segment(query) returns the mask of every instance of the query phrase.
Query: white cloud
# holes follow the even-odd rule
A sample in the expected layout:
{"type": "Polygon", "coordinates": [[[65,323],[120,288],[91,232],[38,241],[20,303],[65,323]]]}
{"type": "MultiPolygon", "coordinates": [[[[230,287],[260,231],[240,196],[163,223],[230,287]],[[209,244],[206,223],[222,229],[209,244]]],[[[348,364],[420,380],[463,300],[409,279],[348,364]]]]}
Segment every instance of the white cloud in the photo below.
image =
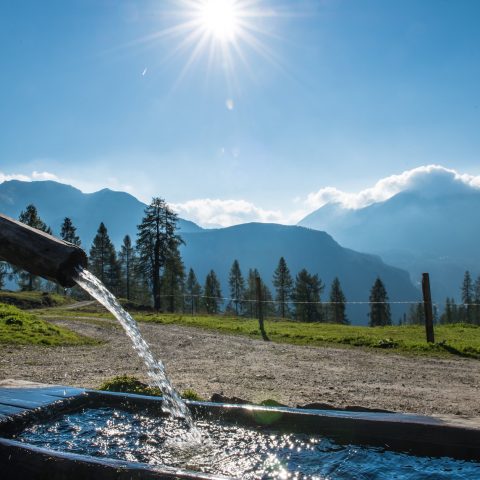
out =
{"type": "Polygon", "coordinates": [[[32,177],[31,179],[36,181],[49,180],[56,181],[60,181],[59,177],[58,176],[52,173],[44,171],[45,172],[38,172],[34,171],[31,176],[32,177]]]}
{"type": "Polygon", "coordinates": [[[0,172],[0,183],[2,183],[6,181],[15,180],[25,181],[29,181],[32,180],[28,176],[20,174],[5,174],[2,172],[0,172]]]}
{"type": "MultiPolygon", "coordinates": [[[[423,166],[381,179],[372,186],[359,192],[346,192],[331,186],[325,187],[304,197],[296,197],[291,200],[291,207],[284,210],[271,210],[262,208],[246,200],[201,198],[171,205],[184,218],[189,219],[205,227],[224,227],[249,222],[266,222],[289,224],[294,224],[313,211],[328,203],[337,203],[345,208],[354,209],[361,208],[377,202],[384,201],[402,191],[415,190],[426,196],[431,197],[474,189],[480,189],[480,176],[461,174],[454,170],[437,165],[423,166]]],[[[148,203],[149,199],[145,191],[139,192],[134,183],[124,185],[118,178],[103,176],[103,180],[96,184],[90,180],[75,181],[61,178],[50,172],[39,172],[35,171],[30,174],[7,174],[0,172],[0,183],[15,179],[24,181],[53,180],[73,185],[85,192],[92,192],[106,187],[132,193],[148,203]]]]}
{"type": "Polygon", "coordinates": [[[61,180],[54,174],[46,171],[42,172],[33,171],[31,175],[19,174],[6,174],[0,171],[0,183],[7,181],[14,180],[27,181],[27,182],[31,181],[52,180],[57,181],[61,180]]]}
{"type": "Polygon", "coordinates": [[[388,199],[402,191],[412,190],[419,191],[426,196],[430,197],[460,191],[471,188],[480,189],[480,176],[474,176],[466,174],[461,174],[454,170],[437,165],[423,166],[381,179],[374,186],[356,193],[345,192],[333,187],[325,187],[316,192],[309,193],[304,201],[304,205],[311,210],[317,209],[328,203],[337,203],[345,208],[356,209],[364,207],[374,203],[384,201],[388,199]]]}
{"type": "Polygon", "coordinates": [[[198,199],[170,205],[183,217],[189,219],[205,227],[224,227],[247,222],[283,222],[283,217],[282,212],[275,210],[266,210],[256,206],[252,203],[244,200],[238,200],[228,199],[226,200],[205,198],[207,199],[198,199]]]}
{"type": "MultiPolygon", "coordinates": [[[[45,181],[49,180],[71,185],[85,193],[90,193],[98,191],[104,188],[109,188],[118,191],[125,191],[134,195],[135,191],[134,187],[130,184],[125,184],[121,182],[115,177],[109,177],[104,180],[97,181],[93,181],[90,179],[82,179],[80,180],[60,177],[53,173],[46,171],[40,172],[34,171],[30,174],[6,174],[0,171],[0,183],[11,180],[18,180],[27,182],[38,181],[45,181]]],[[[148,198],[144,198],[144,202],[148,202],[148,198]]]]}

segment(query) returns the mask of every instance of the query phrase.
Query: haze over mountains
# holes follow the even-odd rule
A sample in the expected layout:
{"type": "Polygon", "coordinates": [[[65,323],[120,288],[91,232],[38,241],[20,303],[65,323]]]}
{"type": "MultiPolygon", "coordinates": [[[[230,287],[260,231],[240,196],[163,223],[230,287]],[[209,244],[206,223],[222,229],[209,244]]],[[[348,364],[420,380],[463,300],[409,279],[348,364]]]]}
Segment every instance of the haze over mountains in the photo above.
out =
{"type": "MultiPolygon", "coordinates": [[[[201,284],[210,269],[214,269],[221,281],[224,296],[228,296],[227,278],[233,259],[238,259],[245,277],[249,268],[258,268],[263,279],[269,284],[280,257],[284,256],[293,276],[302,268],[318,274],[327,286],[321,298],[326,299],[331,282],[335,276],[339,277],[348,300],[368,302],[369,291],[376,277],[380,276],[384,281],[392,301],[419,300],[419,292],[412,284],[406,272],[385,264],[377,256],[359,253],[342,247],[327,233],[296,226],[287,226],[275,224],[250,223],[227,228],[206,230],[191,222],[180,220],[181,233],[186,241],[186,246],[182,247],[182,254],[186,268],[193,267],[201,284]]],[[[88,251],[100,221],[104,222],[117,248],[126,234],[136,239],[136,226],[140,223],[145,205],[129,194],[105,189],[92,194],[85,194],[75,188],[52,181],[36,182],[23,182],[14,180],[0,184],[0,211],[15,218],[30,203],[35,204],[42,219],[58,234],[63,217],[69,216],[77,227],[84,247],[88,251]]],[[[347,314],[354,324],[366,324],[368,305],[347,307],[347,314]]],[[[401,308],[396,306],[393,310],[395,322],[401,314],[401,308]]]]}
{"type": "MultiPolygon", "coordinates": [[[[136,234],[136,228],[144,213],[145,204],[141,202],[128,193],[104,189],[94,193],[87,194],[74,187],[53,181],[39,181],[27,182],[15,180],[11,180],[0,183],[0,212],[17,219],[20,213],[28,204],[33,203],[37,208],[41,217],[52,229],[58,236],[63,220],[66,216],[70,217],[77,228],[77,232],[84,243],[84,248],[88,249],[101,221],[106,224],[110,238],[118,247],[126,234],[130,234],[134,241],[136,234]]],[[[199,226],[192,222],[181,219],[179,225],[181,232],[202,230],[199,226]]]]}
{"type": "Polygon", "coordinates": [[[443,302],[446,296],[454,296],[459,300],[459,289],[465,269],[470,269],[476,276],[480,271],[480,223],[477,216],[480,211],[480,186],[477,178],[459,175],[441,167],[430,167],[409,172],[411,177],[402,180],[404,184],[401,191],[390,198],[358,208],[352,208],[352,199],[329,202],[300,221],[299,225],[327,231],[343,245],[361,251],[378,254],[387,262],[408,270],[414,280],[420,278],[423,271],[430,271],[433,296],[437,302],[443,302]]]}
{"type": "MultiPolygon", "coordinates": [[[[371,287],[377,276],[381,277],[387,287],[391,301],[419,300],[420,293],[409,280],[407,272],[385,264],[379,257],[360,253],[342,247],[327,233],[301,227],[259,223],[249,223],[231,227],[184,234],[187,245],[182,248],[182,256],[187,266],[192,266],[200,279],[204,278],[210,269],[215,269],[226,295],[229,270],[234,259],[238,259],[245,277],[249,268],[257,268],[263,279],[270,285],[272,275],[280,257],[284,256],[293,276],[303,268],[307,268],[309,272],[318,274],[326,286],[322,299],[327,300],[331,283],[335,276],[339,277],[343,289],[349,301],[359,301],[368,302],[371,287]]],[[[347,314],[353,324],[367,323],[368,304],[347,306],[347,314]]],[[[393,319],[397,321],[405,307],[392,305],[393,319]]]]}
{"type": "MultiPolygon", "coordinates": [[[[343,274],[353,280],[341,279],[346,285],[347,295],[352,299],[366,299],[372,275],[363,276],[364,290],[358,290],[355,270],[339,263],[335,270],[327,254],[325,231],[343,246],[359,251],[381,256],[385,262],[408,271],[413,283],[417,285],[424,271],[430,271],[434,301],[442,305],[446,296],[454,296],[459,301],[459,289],[465,269],[469,269],[475,277],[480,271],[480,223],[476,220],[480,207],[480,179],[437,166],[419,168],[381,180],[373,187],[357,194],[346,194],[334,189],[324,189],[317,194],[323,205],[300,221],[298,225],[318,230],[317,235],[292,227],[281,228],[277,225],[246,224],[225,229],[204,230],[195,223],[180,219],[180,228],[188,243],[183,253],[188,267],[193,266],[201,279],[211,267],[216,271],[225,287],[228,270],[234,257],[240,261],[244,273],[251,267],[256,267],[269,279],[280,254],[285,256],[294,274],[302,267],[319,274],[328,283],[333,276],[343,274]],[[272,248],[260,254],[260,243],[266,238],[272,248]],[[202,249],[211,253],[202,256],[202,249]]],[[[91,194],[85,194],[73,187],[52,181],[27,182],[13,180],[0,183],[0,211],[16,218],[29,202],[36,205],[42,218],[57,234],[64,216],[71,216],[87,251],[101,220],[106,224],[112,240],[118,247],[127,232],[134,239],[145,205],[130,194],[105,189],[91,194]]],[[[367,255],[369,267],[383,277],[387,274],[380,267],[377,259],[367,255]]],[[[397,290],[403,294],[395,296],[392,291],[397,286],[396,279],[388,291],[398,299],[409,290],[404,286],[397,290]]],[[[353,253],[344,257],[346,266],[351,263],[353,253]]]]}

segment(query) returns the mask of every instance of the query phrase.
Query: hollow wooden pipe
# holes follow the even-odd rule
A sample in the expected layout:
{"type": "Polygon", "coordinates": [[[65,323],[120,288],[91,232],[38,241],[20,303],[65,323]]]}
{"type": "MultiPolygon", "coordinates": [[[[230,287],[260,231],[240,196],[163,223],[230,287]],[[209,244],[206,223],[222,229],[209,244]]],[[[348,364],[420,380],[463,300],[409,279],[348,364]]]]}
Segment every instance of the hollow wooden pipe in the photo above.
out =
{"type": "Polygon", "coordinates": [[[79,247],[21,223],[4,215],[0,214],[0,258],[35,275],[57,282],[64,287],[71,287],[75,285],[74,278],[78,267],[87,267],[87,257],[84,251],[79,247]]]}

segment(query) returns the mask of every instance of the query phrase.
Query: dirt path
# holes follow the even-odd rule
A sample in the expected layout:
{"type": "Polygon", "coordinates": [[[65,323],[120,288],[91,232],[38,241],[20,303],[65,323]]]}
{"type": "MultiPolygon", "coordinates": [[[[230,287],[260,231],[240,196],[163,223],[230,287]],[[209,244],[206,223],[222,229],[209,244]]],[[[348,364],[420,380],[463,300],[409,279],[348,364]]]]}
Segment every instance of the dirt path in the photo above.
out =
{"type": "Polygon", "coordinates": [[[81,301],[59,307],[65,310],[73,310],[93,305],[96,303],[94,300],[89,300],[85,301],[81,301]]]}
{"type": "MultiPolygon", "coordinates": [[[[344,407],[353,405],[424,414],[444,414],[480,418],[480,361],[467,359],[445,359],[401,356],[357,349],[345,349],[297,346],[271,343],[172,325],[140,324],[141,330],[157,356],[163,359],[173,382],[181,392],[189,387],[207,399],[214,393],[240,397],[255,402],[270,398],[291,406],[312,402],[322,402],[344,407]]],[[[0,345],[0,380],[10,378],[96,388],[104,380],[119,374],[133,374],[147,381],[144,367],[133,351],[126,337],[115,322],[103,319],[89,321],[80,319],[54,322],[95,338],[107,339],[108,343],[100,346],[52,348],[46,347],[0,345]]]]}

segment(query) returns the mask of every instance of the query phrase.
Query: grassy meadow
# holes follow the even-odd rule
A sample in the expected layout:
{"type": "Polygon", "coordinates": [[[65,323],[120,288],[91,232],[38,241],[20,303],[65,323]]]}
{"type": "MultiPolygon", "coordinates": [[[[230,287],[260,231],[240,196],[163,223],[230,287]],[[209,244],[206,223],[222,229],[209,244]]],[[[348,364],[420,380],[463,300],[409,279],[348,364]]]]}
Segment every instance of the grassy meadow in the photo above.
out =
{"type": "MultiPolygon", "coordinates": [[[[317,323],[307,323],[269,318],[264,322],[269,339],[275,342],[311,346],[331,346],[367,348],[372,350],[416,355],[457,356],[480,359],[480,326],[464,324],[435,325],[435,344],[428,344],[425,340],[425,329],[422,325],[378,327],[370,327],[317,323]]],[[[65,309],[64,307],[74,302],[71,298],[51,293],[31,292],[0,292],[0,343],[59,345],[96,344],[94,340],[49,323],[49,319],[65,319],[72,322],[78,321],[103,326],[105,318],[114,318],[96,303],[76,309],[65,309]],[[28,314],[20,308],[29,310],[28,314]]],[[[167,325],[174,324],[260,339],[258,320],[224,315],[157,314],[143,310],[135,311],[130,303],[125,307],[132,313],[137,321],[167,325]]],[[[111,327],[121,328],[119,324],[112,324],[111,327]]]]}
{"type": "Polygon", "coordinates": [[[67,329],[52,324],[40,318],[33,314],[25,312],[14,306],[0,303],[0,343],[9,344],[29,344],[51,346],[82,345],[90,345],[99,343],[94,340],[76,333],[67,329]]]}
{"type": "MultiPolygon", "coordinates": [[[[480,359],[480,327],[468,324],[439,325],[435,327],[435,344],[428,344],[425,340],[425,328],[421,326],[366,327],[319,323],[306,323],[276,319],[266,319],[265,327],[270,340],[275,342],[311,346],[334,346],[366,348],[407,354],[445,356],[453,355],[480,359]]],[[[141,312],[131,312],[137,321],[167,325],[174,324],[203,329],[229,334],[249,336],[257,339],[261,338],[257,320],[220,315],[157,314],[141,312]]],[[[82,316],[82,321],[89,317],[98,322],[99,318],[114,318],[97,306],[93,305],[76,311],[59,308],[40,310],[36,312],[48,318],[70,318],[73,322],[76,316],[82,316]]]]}
{"type": "Polygon", "coordinates": [[[14,292],[6,291],[0,291],[0,303],[12,305],[22,309],[34,309],[52,307],[67,305],[75,301],[70,297],[49,292],[31,291],[18,291],[14,292]]]}

